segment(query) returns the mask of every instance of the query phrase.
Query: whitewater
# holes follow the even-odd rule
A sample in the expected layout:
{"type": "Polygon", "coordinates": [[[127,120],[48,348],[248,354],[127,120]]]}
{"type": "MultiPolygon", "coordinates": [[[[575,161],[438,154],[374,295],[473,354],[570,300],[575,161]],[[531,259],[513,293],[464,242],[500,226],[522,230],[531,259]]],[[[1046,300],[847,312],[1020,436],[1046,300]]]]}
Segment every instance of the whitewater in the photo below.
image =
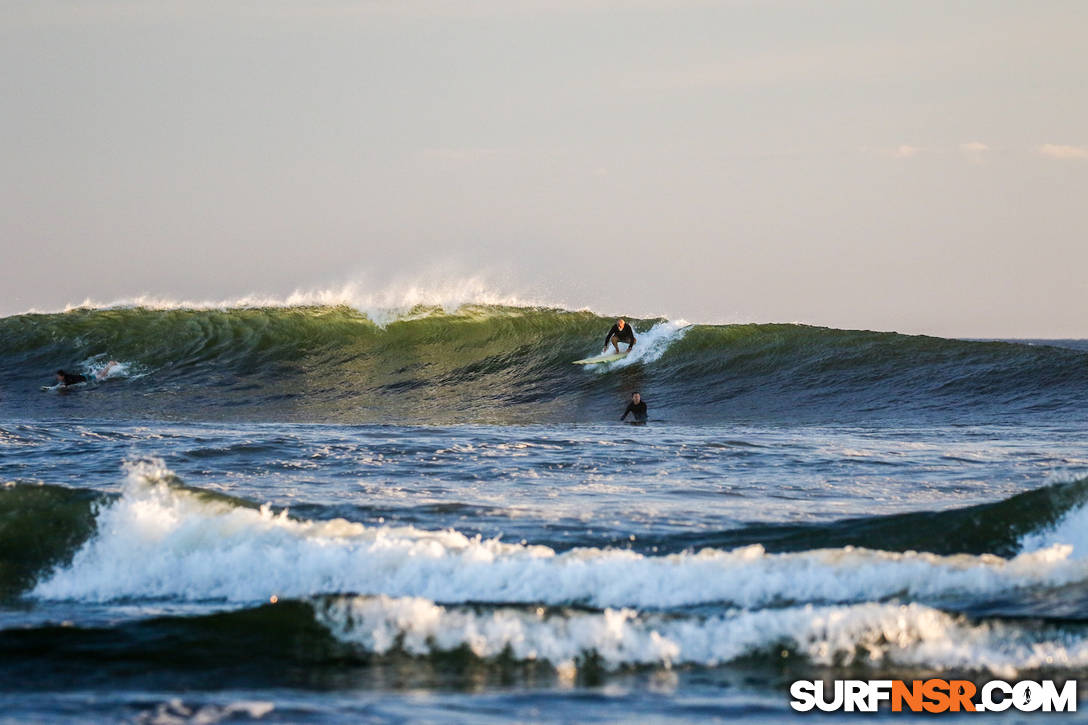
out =
{"type": "Polygon", "coordinates": [[[613,317],[511,296],[420,289],[385,297],[349,289],[278,300],[260,298],[199,302],[143,298],[0,318],[0,678],[4,715],[17,721],[270,722],[424,721],[669,722],[790,719],[788,684],[799,678],[1086,678],[1088,661],[1088,346],[1085,341],[972,341],[790,324],[703,324],[657,317],[628,317],[640,342],[625,360],[583,368],[570,362],[600,350],[613,317]],[[634,390],[649,403],[650,422],[636,427],[618,420],[634,390]],[[56,368],[84,372],[93,382],[66,390],[51,386],[56,368]]]}

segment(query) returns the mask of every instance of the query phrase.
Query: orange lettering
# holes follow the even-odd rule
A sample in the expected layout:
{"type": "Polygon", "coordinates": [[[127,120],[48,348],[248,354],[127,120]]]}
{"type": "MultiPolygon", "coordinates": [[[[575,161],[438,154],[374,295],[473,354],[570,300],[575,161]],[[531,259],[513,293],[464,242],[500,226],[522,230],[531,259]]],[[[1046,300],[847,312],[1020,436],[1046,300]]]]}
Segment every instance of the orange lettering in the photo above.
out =
{"type": "Polygon", "coordinates": [[[922,689],[924,696],[930,701],[923,704],[925,711],[933,713],[940,713],[948,710],[950,697],[947,693],[949,689],[949,683],[942,679],[931,679],[924,682],[922,689]]]}
{"type": "Polygon", "coordinates": [[[950,709],[954,712],[959,712],[962,706],[963,711],[971,712],[975,712],[975,707],[971,699],[976,693],[976,687],[972,682],[964,680],[954,680],[949,683],[950,687],[950,709]]]}
{"type": "Polygon", "coordinates": [[[918,680],[913,680],[910,689],[903,680],[894,680],[892,684],[891,699],[891,710],[894,712],[901,712],[905,700],[910,711],[915,712],[921,711],[923,706],[922,682],[918,680]]]}

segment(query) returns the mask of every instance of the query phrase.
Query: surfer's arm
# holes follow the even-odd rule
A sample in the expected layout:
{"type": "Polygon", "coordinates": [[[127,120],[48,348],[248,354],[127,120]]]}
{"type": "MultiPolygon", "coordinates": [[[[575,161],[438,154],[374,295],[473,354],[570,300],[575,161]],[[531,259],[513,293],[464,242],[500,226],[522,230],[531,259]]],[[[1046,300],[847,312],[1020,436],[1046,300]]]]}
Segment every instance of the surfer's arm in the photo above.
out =
{"type": "Polygon", "coordinates": [[[606,350],[613,336],[618,333],[618,327],[614,324],[609,331],[606,336],[604,343],[604,350],[606,350]]]}
{"type": "Polygon", "coordinates": [[[630,351],[634,346],[637,340],[632,331],[632,336],[631,340],[628,344],[627,352],[628,351],[630,351]]]}
{"type": "Polygon", "coordinates": [[[634,405],[629,403],[623,415],[621,416],[620,421],[623,421],[631,411],[633,406],[634,405]]]}

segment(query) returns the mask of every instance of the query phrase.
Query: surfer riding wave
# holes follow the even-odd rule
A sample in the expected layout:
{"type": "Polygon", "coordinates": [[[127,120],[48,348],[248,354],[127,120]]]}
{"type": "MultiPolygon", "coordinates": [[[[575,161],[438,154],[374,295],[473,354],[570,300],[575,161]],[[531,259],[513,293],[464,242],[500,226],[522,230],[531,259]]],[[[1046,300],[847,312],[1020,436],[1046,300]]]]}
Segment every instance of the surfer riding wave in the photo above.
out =
{"type": "Polygon", "coordinates": [[[618,345],[621,342],[627,343],[627,353],[633,348],[637,340],[630,325],[627,325],[624,319],[620,318],[610,329],[606,337],[602,353],[606,352],[609,344],[611,343],[616,353],[620,352],[618,345]]]}

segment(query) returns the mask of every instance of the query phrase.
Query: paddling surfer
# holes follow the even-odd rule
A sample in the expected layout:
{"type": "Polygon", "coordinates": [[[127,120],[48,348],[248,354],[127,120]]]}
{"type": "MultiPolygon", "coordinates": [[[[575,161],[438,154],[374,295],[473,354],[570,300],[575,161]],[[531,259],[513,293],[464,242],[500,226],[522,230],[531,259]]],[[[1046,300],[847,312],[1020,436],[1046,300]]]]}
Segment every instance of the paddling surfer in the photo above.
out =
{"type": "Polygon", "coordinates": [[[636,342],[636,338],[630,325],[627,325],[624,319],[620,318],[610,329],[606,337],[602,353],[607,351],[607,347],[611,343],[616,353],[620,352],[618,346],[620,342],[628,343],[627,352],[631,350],[636,342]]]}
{"type": "Polygon", "coordinates": [[[634,392],[631,397],[631,401],[628,405],[624,413],[621,417],[621,421],[625,420],[628,414],[632,414],[634,423],[645,423],[647,419],[647,406],[645,402],[641,400],[641,396],[639,392],[634,392]]]}
{"type": "MultiPolygon", "coordinates": [[[[71,386],[90,382],[89,378],[83,374],[67,372],[60,368],[56,373],[57,384],[65,388],[71,386]]],[[[115,360],[110,360],[99,370],[94,375],[94,379],[99,382],[104,380],[110,376],[121,364],[115,360]]]]}
{"type": "Polygon", "coordinates": [[[69,373],[61,369],[56,371],[56,378],[59,385],[66,387],[87,382],[86,375],[69,373]]]}

